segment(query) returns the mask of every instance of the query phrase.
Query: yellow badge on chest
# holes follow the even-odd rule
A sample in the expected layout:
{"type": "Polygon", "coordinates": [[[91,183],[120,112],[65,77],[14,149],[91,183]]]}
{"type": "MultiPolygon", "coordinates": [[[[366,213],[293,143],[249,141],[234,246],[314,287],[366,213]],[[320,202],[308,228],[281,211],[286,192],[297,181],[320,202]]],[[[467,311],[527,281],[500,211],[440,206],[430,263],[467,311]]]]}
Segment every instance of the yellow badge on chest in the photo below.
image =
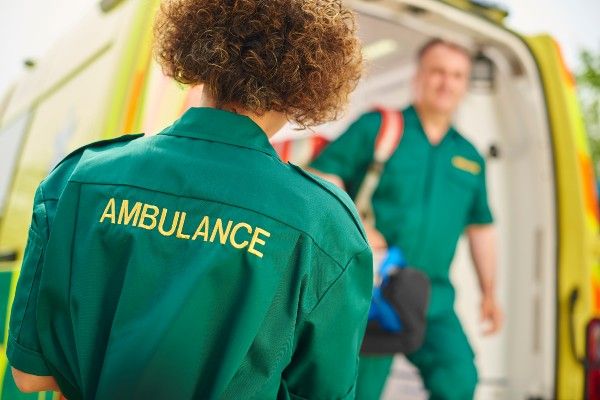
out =
{"type": "Polygon", "coordinates": [[[481,168],[479,164],[475,162],[460,156],[454,156],[452,159],[452,165],[457,168],[470,173],[474,175],[478,175],[481,171],[481,168]]]}

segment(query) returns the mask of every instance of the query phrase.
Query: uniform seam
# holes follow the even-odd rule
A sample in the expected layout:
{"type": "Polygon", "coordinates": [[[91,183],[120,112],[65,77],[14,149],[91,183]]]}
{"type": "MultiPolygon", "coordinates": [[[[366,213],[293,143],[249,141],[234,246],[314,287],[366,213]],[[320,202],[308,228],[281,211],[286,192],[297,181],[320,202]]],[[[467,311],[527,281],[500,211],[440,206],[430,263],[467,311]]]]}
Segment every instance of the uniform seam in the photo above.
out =
{"type": "Polygon", "coordinates": [[[288,392],[292,398],[292,400],[309,400],[309,399],[302,396],[296,394],[291,391],[288,391],[288,392]]]}
{"type": "MultiPolygon", "coordinates": [[[[76,244],[77,232],[81,212],[80,208],[81,198],[81,192],[82,186],[80,183],[77,188],[77,203],[74,208],[74,219],[72,229],[72,236],[70,245],[69,262],[68,290],[67,299],[69,305],[73,304],[72,300],[73,294],[72,286],[73,278],[73,265],[74,255],[77,248],[76,244]]],[[[74,363],[79,375],[76,379],[81,379],[81,374],[80,361],[76,358],[74,363]]],[[[78,353],[77,341],[74,341],[75,346],[74,350],[76,354],[78,353]]],[[[62,192],[66,191],[66,184],[62,192]]],[[[69,379],[69,384],[72,384],[69,379]]]]}
{"type": "Polygon", "coordinates": [[[47,232],[46,231],[48,238],[50,231],[49,233],[50,228],[46,206],[46,202],[49,199],[45,199],[44,190],[43,186],[41,184],[40,186],[40,194],[41,196],[44,213],[44,221],[47,232]]]}
{"type": "Polygon", "coordinates": [[[307,320],[310,316],[318,307],[334,285],[344,276],[346,272],[349,268],[348,268],[352,261],[365,252],[370,250],[370,246],[368,246],[356,253],[351,257],[343,268],[341,273],[337,276],[333,282],[327,287],[323,293],[318,299],[314,307],[310,310],[306,316],[307,320]]]}
{"type": "MultiPolygon", "coordinates": [[[[350,208],[345,201],[338,196],[333,189],[327,187],[326,182],[321,182],[317,179],[315,179],[319,177],[314,176],[300,167],[290,163],[294,168],[294,169],[299,170],[299,175],[303,177],[303,179],[310,181],[317,184],[324,192],[328,193],[328,196],[332,197],[342,206],[345,211],[349,216],[358,230],[361,236],[366,243],[367,240],[366,233],[363,232],[360,225],[360,217],[354,214],[350,208]]],[[[324,179],[318,178],[322,180],[324,179]]]]}
{"type": "Polygon", "coordinates": [[[9,333],[8,337],[9,341],[12,341],[13,345],[17,347],[20,350],[33,355],[38,356],[43,359],[45,360],[43,353],[37,350],[31,349],[30,347],[26,346],[19,342],[18,338],[13,334],[9,333]]]}
{"type": "Polygon", "coordinates": [[[210,139],[201,137],[189,136],[194,135],[193,133],[184,131],[173,131],[169,132],[162,132],[154,137],[167,136],[182,138],[192,140],[197,140],[226,145],[247,149],[259,152],[267,155],[277,160],[282,164],[284,164],[278,156],[274,149],[272,153],[266,149],[261,149],[256,147],[222,141],[216,139],[210,139]]]}
{"type": "Polygon", "coordinates": [[[128,187],[147,191],[151,192],[164,194],[181,198],[185,198],[216,203],[249,211],[267,218],[293,229],[309,238],[315,246],[331,259],[341,270],[345,269],[340,262],[333,257],[333,256],[323,249],[311,234],[299,228],[272,216],[266,214],[262,212],[246,207],[218,200],[193,196],[177,194],[161,190],[155,190],[135,185],[127,184],[104,183],[94,182],[86,182],[70,179],[69,182],[84,185],[116,186],[128,187]]]}
{"type": "MultiPolygon", "coordinates": [[[[40,263],[43,263],[43,256],[45,252],[44,244],[40,244],[40,248],[39,253],[36,258],[35,265],[32,277],[31,285],[27,293],[27,300],[24,307],[23,316],[19,322],[17,330],[16,335],[8,335],[13,337],[18,344],[18,339],[21,335],[21,333],[25,316],[29,308],[34,287],[33,287],[38,270],[40,267],[40,263]]],[[[39,203],[43,208],[44,214],[44,222],[47,228],[47,216],[44,197],[43,193],[43,189],[40,184],[39,191],[41,199],[39,203]]],[[[30,228],[29,231],[29,235],[34,234],[35,236],[34,240],[41,241],[45,239],[34,229],[30,228]]],[[[37,204],[34,203],[34,215],[37,204]]]]}
{"type": "Polygon", "coordinates": [[[109,146],[113,144],[120,143],[128,143],[145,136],[145,133],[140,133],[136,134],[126,134],[113,138],[109,139],[105,139],[93,142],[87,144],[79,147],[69,153],[53,167],[51,173],[55,170],[60,166],[66,161],[90,148],[105,146],[109,146]]]}

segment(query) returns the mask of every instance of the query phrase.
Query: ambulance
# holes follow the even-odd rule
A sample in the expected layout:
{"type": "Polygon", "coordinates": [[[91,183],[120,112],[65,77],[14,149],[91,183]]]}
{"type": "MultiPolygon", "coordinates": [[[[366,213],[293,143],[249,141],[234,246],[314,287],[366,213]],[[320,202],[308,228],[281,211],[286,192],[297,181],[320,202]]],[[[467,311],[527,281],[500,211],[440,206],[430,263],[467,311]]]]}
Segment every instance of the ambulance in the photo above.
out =
{"type": "MultiPolygon", "coordinates": [[[[487,161],[489,194],[499,234],[499,295],[507,321],[500,335],[484,337],[479,322],[479,289],[466,244],[460,242],[451,272],[457,291],[456,307],[475,352],[480,379],[476,399],[600,399],[600,251],[597,198],[593,168],[573,78],[565,65],[557,43],[548,35],[524,36],[505,27],[505,10],[468,0],[346,0],[357,12],[367,69],[343,119],[305,132],[289,127],[272,139],[284,158],[300,163],[310,157],[312,149],[289,148],[281,144],[293,137],[314,143],[310,136],[318,134],[333,140],[359,115],[377,105],[401,108],[409,103],[417,49],[430,38],[439,37],[458,42],[471,50],[475,56],[470,89],[454,120],[458,129],[473,142],[487,161]]],[[[0,326],[0,399],[53,399],[53,393],[22,394],[16,389],[4,354],[10,310],[30,222],[33,197],[38,184],[65,154],[84,144],[129,133],[155,134],[200,100],[200,92],[177,84],[166,78],[151,57],[152,22],[159,0],[103,0],[41,59],[31,63],[11,88],[0,96],[0,326]]],[[[382,398],[387,399],[427,399],[417,372],[399,355],[382,398]]]]}

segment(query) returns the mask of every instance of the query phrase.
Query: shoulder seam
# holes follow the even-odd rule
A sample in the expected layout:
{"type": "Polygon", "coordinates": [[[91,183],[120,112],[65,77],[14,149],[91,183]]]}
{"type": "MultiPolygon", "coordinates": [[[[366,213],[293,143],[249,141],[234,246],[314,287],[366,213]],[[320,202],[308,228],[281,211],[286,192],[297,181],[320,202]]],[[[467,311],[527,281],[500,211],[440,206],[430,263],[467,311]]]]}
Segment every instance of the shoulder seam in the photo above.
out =
{"type": "Polygon", "coordinates": [[[82,152],[89,148],[102,145],[122,142],[131,141],[139,138],[144,136],[144,133],[140,133],[138,134],[127,134],[116,137],[110,139],[106,139],[95,141],[79,147],[72,151],[62,158],[62,160],[56,164],[52,170],[53,171],[57,169],[64,162],[69,159],[73,156],[82,152]]]}
{"type": "Polygon", "coordinates": [[[364,241],[367,242],[367,237],[363,231],[361,222],[354,213],[344,201],[332,190],[322,183],[309,173],[301,168],[291,163],[289,163],[294,169],[300,173],[304,178],[313,182],[317,184],[321,188],[325,191],[337,201],[346,211],[350,216],[354,223],[358,229],[364,241]]]}
{"type": "Polygon", "coordinates": [[[356,253],[347,261],[345,265],[342,269],[342,271],[324,291],[310,311],[307,314],[307,318],[315,310],[325,297],[331,289],[344,275],[348,269],[348,267],[353,260],[358,256],[362,254],[366,251],[370,251],[370,247],[367,245],[366,247],[356,253]]]}
{"type": "Polygon", "coordinates": [[[42,186],[40,186],[40,189],[41,201],[43,205],[44,215],[44,221],[46,228],[47,232],[45,233],[49,235],[50,227],[48,216],[48,214],[46,204],[47,199],[46,199],[44,194],[44,190],[42,186]]]}

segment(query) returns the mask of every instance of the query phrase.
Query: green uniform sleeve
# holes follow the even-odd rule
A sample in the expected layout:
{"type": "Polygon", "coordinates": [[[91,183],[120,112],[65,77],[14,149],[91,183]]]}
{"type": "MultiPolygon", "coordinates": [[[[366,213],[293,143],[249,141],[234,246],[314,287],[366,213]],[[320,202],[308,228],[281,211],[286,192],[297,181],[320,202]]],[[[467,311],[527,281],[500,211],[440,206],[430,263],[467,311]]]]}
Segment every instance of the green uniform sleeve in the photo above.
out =
{"type": "Polygon", "coordinates": [[[7,356],[11,365],[24,372],[45,377],[50,374],[40,348],[37,328],[36,309],[42,266],[48,235],[48,228],[46,211],[41,188],[36,191],[32,220],[27,243],[11,312],[9,330],[9,338],[7,346],[7,356]]]}
{"type": "Polygon", "coordinates": [[[329,287],[315,307],[303,320],[299,329],[298,343],[291,362],[283,374],[284,382],[293,399],[339,399],[354,398],[354,391],[358,368],[358,356],[365,329],[372,288],[371,268],[372,258],[371,250],[367,248],[352,259],[343,272],[329,287]]]}
{"type": "Polygon", "coordinates": [[[381,115],[377,112],[372,112],[363,115],[348,128],[349,129],[327,146],[317,158],[312,162],[310,166],[315,169],[324,173],[337,175],[343,180],[348,192],[352,194],[354,189],[362,180],[367,169],[373,158],[375,143],[375,139],[381,123],[381,115]]]}
{"type": "Polygon", "coordinates": [[[487,194],[486,175],[485,161],[482,158],[481,163],[482,169],[481,167],[480,177],[473,203],[472,204],[468,219],[468,225],[484,225],[493,223],[493,217],[488,202],[487,194]]]}

